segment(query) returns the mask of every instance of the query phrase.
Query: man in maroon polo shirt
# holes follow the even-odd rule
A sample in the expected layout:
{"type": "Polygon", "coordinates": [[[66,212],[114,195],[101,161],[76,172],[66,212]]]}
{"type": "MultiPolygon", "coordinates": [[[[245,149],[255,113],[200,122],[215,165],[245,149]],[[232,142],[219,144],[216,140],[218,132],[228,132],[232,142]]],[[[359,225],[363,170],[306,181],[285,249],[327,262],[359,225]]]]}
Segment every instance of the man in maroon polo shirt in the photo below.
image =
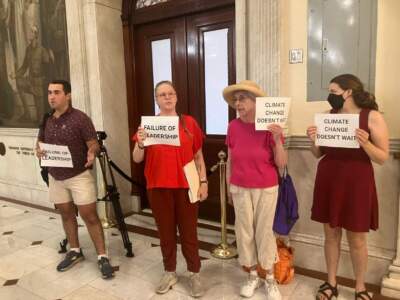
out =
{"type": "Polygon", "coordinates": [[[67,270],[84,258],[78,239],[78,226],[75,211],[75,204],[78,208],[79,214],[84,221],[98,254],[98,264],[103,278],[110,278],[114,276],[113,270],[105,251],[104,233],[97,213],[96,204],[97,199],[95,182],[89,170],[92,166],[99,148],[95,128],[90,118],[83,112],[71,106],[71,86],[69,82],[62,80],[53,80],[48,87],[48,101],[53,113],[39,131],[37,147],[37,157],[42,157],[46,153],[40,149],[40,142],[50,144],[67,146],[71,154],[73,166],[72,168],[56,167],[49,167],[49,199],[54,203],[61,214],[65,232],[71,247],[64,260],[59,263],[57,270],[61,272],[67,270]]]}

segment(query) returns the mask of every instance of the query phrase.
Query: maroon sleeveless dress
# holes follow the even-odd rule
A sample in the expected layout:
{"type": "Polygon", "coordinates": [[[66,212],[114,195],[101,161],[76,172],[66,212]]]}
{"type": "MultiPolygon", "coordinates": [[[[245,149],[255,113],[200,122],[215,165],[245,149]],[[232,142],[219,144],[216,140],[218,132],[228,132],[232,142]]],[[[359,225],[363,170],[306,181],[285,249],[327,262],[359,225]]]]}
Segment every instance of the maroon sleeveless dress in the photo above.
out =
{"type": "MultiPolygon", "coordinates": [[[[340,227],[353,232],[367,232],[371,229],[374,230],[378,229],[378,205],[374,173],[370,158],[362,148],[348,148],[320,147],[323,157],[319,162],[316,176],[311,219],[318,222],[325,223],[329,223],[331,227],[340,227]]],[[[360,112],[359,127],[369,133],[368,122],[369,109],[364,109],[360,112]]],[[[333,109],[330,113],[337,113],[333,109]]]]}

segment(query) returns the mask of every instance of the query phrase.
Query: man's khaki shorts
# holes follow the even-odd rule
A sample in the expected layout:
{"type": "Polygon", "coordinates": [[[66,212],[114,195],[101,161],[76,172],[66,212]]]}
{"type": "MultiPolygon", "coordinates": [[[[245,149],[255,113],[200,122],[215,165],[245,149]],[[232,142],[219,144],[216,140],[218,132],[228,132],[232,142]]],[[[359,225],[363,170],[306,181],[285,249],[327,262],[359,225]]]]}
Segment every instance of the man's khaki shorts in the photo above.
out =
{"type": "Polygon", "coordinates": [[[49,174],[49,200],[55,204],[59,204],[66,203],[73,201],[75,205],[87,205],[97,201],[95,182],[89,170],[87,170],[82,173],[78,175],[68,179],[64,180],[56,180],[49,174]]]}

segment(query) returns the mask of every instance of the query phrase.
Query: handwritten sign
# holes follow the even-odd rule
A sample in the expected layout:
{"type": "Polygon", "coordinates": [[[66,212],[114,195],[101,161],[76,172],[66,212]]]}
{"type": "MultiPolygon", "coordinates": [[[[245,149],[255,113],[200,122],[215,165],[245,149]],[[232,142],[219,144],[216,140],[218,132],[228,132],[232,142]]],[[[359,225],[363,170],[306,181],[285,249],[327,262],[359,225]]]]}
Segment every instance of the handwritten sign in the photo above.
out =
{"type": "Polygon", "coordinates": [[[180,146],[179,133],[179,116],[142,116],[141,121],[141,127],[143,127],[147,135],[144,141],[144,146],[147,146],[157,144],[163,144],[167,145],[180,146]]]}
{"type": "Polygon", "coordinates": [[[333,147],[350,148],[360,148],[359,144],[355,136],[355,131],[359,126],[359,114],[315,114],[315,124],[317,127],[316,142],[315,144],[319,146],[333,147]]]}
{"type": "Polygon", "coordinates": [[[45,155],[41,159],[41,166],[52,167],[56,167],[73,168],[73,166],[71,154],[67,146],[54,145],[50,144],[43,143],[39,143],[39,146],[41,150],[45,151],[45,155]]]}
{"type": "Polygon", "coordinates": [[[285,97],[256,97],[256,130],[268,130],[267,127],[272,124],[277,124],[284,128],[287,121],[289,113],[290,107],[291,98],[285,97]]]}

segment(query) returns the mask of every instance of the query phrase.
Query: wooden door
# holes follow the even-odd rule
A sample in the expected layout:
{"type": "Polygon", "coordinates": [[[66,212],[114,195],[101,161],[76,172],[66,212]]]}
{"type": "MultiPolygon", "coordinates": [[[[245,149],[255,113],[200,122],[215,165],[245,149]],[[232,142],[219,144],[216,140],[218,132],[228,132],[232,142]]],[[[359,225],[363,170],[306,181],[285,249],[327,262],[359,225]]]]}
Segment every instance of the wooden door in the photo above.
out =
{"type": "MultiPolygon", "coordinates": [[[[206,106],[212,101],[219,101],[228,111],[220,111],[218,105],[215,108],[219,114],[226,114],[226,123],[235,117],[235,112],[229,109],[222,97],[222,89],[229,84],[235,82],[234,47],[234,8],[225,9],[199,14],[188,19],[187,24],[187,38],[188,44],[192,50],[188,52],[188,85],[189,111],[198,121],[206,135],[203,151],[207,168],[209,168],[218,162],[218,153],[222,150],[227,154],[227,150],[225,145],[226,129],[218,128],[211,128],[214,123],[218,121],[219,116],[212,116],[210,110],[206,106]],[[209,87],[211,81],[222,81],[217,74],[211,74],[213,70],[207,72],[208,65],[214,63],[213,59],[207,63],[207,42],[206,44],[207,34],[217,33],[216,37],[221,36],[221,40],[217,47],[226,48],[226,65],[227,71],[224,80],[225,84],[219,84],[217,90],[213,87],[209,87]],[[210,93],[206,89],[213,89],[210,93]],[[226,32],[226,40],[223,39],[226,32]],[[212,77],[207,80],[207,76],[212,77]],[[222,34],[218,36],[218,32],[222,34]]],[[[219,221],[220,215],[220,203],[219,174],[216,172],[209,176],[209,199],[201,204],[199,213],[201,218],[219,221]]],[[[234,216],[233,209],[229,206],[227,212],[228,221],[233,224],[234,216]]],[[[221,74],[223,78],[225,74],[221,74]]],[[[215,70],[217,72],[221,70],[215,70]]]]}
{"type": "MultiPolygon", "coordinates": [[[[196,119],[206,135],[203,150],[207,169],[218,162],[218,152],[223,149],[226,153],[225,136],[227,122],[234,117],[234,112],[228,109],[222,97],[222,88],[234,82],[235,78],[234,53],[234,7],[230,6],[200,13],[186,15],[165,20],[136,25],[134,31],[134,57],[135,87],[136,95],[135,110],[129,114],[134,128],[138,127],[141,115],[154,115],[156,111],[154,99],[154,85],[161,80],[172,80],[176,86],[178,100],[177,107],[177,112],[191,115],[196,119]],[[219,121],[210,115],[219,111],[226,123],[220,124],[218,129],[211,128],[219,121]],[[223,61],[221,69],[218,66],[219,60],[223,61]],[[223,74],[218,77],[216,73],[223,74]]],[[[217,172],[210,175],[209,180],[209,199],[200,205],[199,218],[219,221],[220,211],[219,176],[217,172]]],[[[143,180],[143,166],[132,165],[135,180],[143,180]]],[[[231,224],[233,220],[233,210],[228,207],[228,219],[231,224]]],[[[147,199],[142,199],[142,207],[148,207],[147,199]]]]}

